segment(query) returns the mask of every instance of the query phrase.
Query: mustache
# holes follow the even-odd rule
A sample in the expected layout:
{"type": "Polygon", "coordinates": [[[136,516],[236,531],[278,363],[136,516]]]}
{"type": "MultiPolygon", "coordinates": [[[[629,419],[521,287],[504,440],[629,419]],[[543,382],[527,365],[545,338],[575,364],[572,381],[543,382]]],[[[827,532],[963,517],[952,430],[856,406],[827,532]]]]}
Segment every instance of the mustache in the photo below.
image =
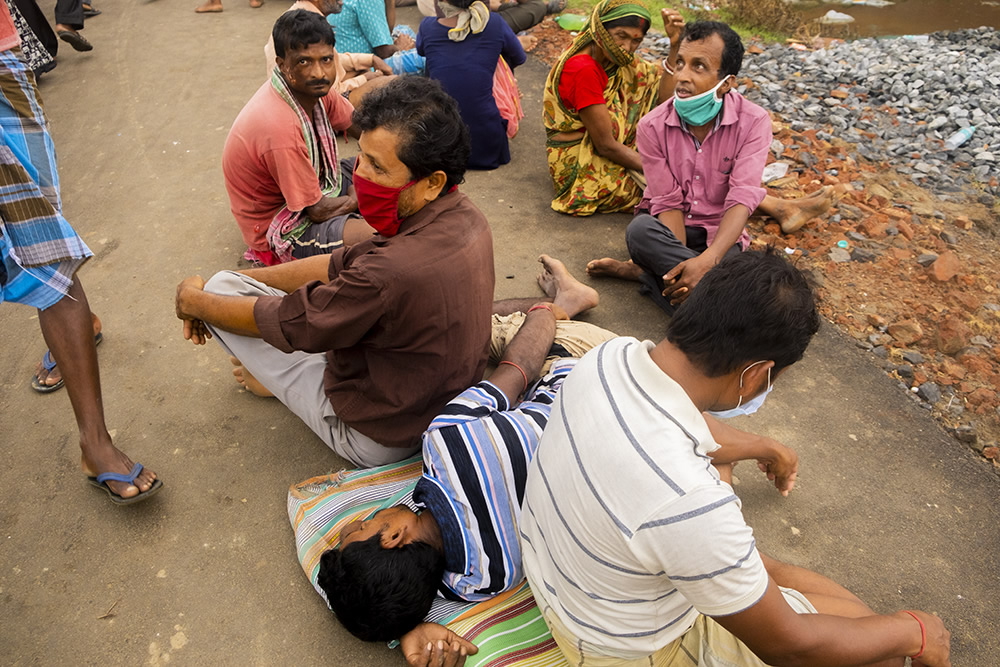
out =
{"type": "Polygon", "coordinates": [[[332,85],[332,82],[326,79],[318,79],[312,80],[306,83],[307,86],[320,85],[332,85]]]}

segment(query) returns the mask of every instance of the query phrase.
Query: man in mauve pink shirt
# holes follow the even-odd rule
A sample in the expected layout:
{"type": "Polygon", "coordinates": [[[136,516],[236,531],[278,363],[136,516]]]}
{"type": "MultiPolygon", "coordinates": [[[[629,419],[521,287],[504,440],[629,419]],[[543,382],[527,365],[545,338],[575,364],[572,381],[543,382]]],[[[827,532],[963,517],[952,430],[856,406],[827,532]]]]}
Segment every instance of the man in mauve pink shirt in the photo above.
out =
{"type": "Polygon", "coordinates": [[[705,273],[729,253],[742,252],[750,243],[745,226],[748,218],[767,195],[760,182],[772,139],[771,122],[767,111],[742,97],[733,87],[745,52],[739,36],[724,23],[701,21],[687,26],[678,54],[674,97],[638,121],[637,146],[648,185],[627,232],[629,263],[607,258],[593,261],[587,266],[590,275],[609,275],[643,282],[642,291],[669,313],[686,298],[705,273]]]}

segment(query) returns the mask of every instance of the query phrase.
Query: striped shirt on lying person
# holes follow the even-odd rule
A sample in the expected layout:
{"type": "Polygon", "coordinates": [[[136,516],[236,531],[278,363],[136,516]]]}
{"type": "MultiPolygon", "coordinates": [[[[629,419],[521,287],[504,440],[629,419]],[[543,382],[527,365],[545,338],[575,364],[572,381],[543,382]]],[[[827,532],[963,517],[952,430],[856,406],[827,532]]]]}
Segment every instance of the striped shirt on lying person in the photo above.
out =
{"type": "Polygon", "coordinates": [[[530,389],[522,402],[512,408],[503,392],[488,381],[483,381],[467,390],[448,404],[423,435],[424,473],[413,491],[413,500],[433,513],[442,533],[446,570],[441,591],[446,598],[476,601],[487,599],[520,583],[524,579],[519,541],[519,522],[528,468],[548,420],[552,404],[563,380],[577,362],[574,358],[554,362],[550,372],[530,389]]]}

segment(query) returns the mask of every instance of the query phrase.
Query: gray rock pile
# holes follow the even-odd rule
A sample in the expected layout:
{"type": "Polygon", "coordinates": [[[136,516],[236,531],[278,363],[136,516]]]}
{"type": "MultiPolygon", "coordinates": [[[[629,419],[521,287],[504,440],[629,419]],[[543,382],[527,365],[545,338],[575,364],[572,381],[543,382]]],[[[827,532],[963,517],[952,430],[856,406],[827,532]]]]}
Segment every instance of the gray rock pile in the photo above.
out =
{"type": "MultiPolygon", "coordinates": [[[[950,32],[939,32],[923,38],[870,38],[836,44],[818,51],[799,51],[779,43],[766,46],[763,53],[746,55],[742,73],[756,85],[739,88],[749,98],[790,122],[793,130],[828,128],[831,135],[857,144],[859,155],[872,161],[889,160],[897,170],[947,199],[960,192],[973,192],[968,186],[975,181],[985,186],[978,199],[990,206],[1000,194],[1000,186],[989,184],[1000,179],[1000,33],[990,27],[950,32]],[[976,129],[971,139],[956,150],[946,151],[942,142],[959,129],[973,125],[976,129]]],[[[663,39],[652,35],[643,46],[648,58],[662,57],[663,39]]]]}

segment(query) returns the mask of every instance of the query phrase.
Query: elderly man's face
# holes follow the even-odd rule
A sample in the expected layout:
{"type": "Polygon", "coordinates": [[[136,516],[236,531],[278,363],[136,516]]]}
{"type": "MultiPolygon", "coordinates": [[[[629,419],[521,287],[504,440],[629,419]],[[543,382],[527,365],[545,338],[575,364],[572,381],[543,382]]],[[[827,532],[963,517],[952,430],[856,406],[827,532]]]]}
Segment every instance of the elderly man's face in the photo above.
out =
{"type": "MultiPolygon", "coordinates": [[[[684,40],[679,48],[675,73],[676,86],[675,91],[677,97],[682,98],[694,96],[710,90],[720,83],[719,74],[724,46],[724,42],[718,34],[712,34],[708,38],[698,41],[684,40]]],[[[720,97],[729,91],[727,83],[717,92],[720,97]]]]}
{"type": "Polygon", "coordinates": [[[343,0],[318,0],[316,4],[318,8],[325,15],[341,13],[343,6],[343,0]]]}
{"type": "Polygon", "coordinates": [[[287,48],[284,58],[278,58],[278,66],[292,90],[304,96],[320,98],[328,94],[336,79],[336,52],[333,46],[323,43],[316,43],[304,48],[287,48]]]}

